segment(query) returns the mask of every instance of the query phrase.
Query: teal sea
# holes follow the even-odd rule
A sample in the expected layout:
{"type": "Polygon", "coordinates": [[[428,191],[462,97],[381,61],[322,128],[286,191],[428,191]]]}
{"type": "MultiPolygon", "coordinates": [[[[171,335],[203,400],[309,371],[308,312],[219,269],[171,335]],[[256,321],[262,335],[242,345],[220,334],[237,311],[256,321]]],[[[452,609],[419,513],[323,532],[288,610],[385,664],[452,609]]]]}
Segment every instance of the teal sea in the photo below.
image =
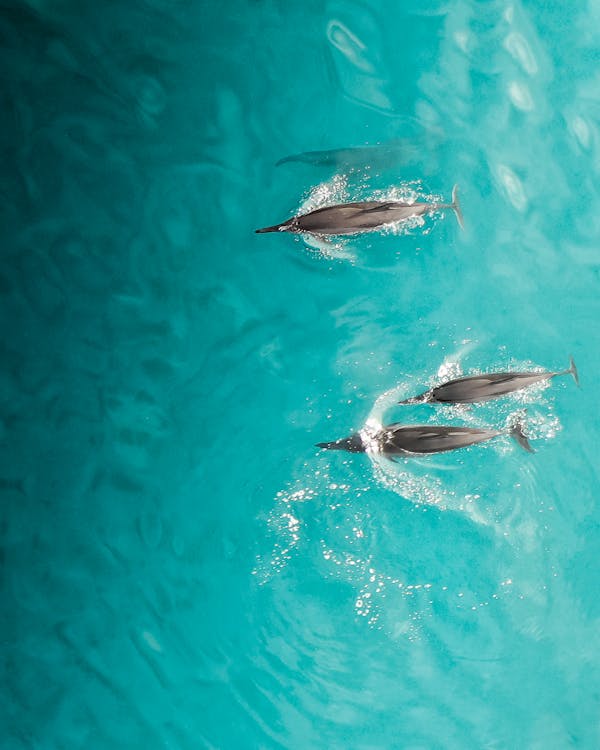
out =
{"type": "Polygon", "coordinates": [[[600,748],[600,416],[600,3],[520,0],[304,0],[105,0],[0,0],[1,201],[0,558],[2,576],[0,746],[7,750],[253,749],[554,750],[600,748]],[[461,451],[391,463],[376,456],[320,451],[314,443],[345,437],[370,421],[482,426],[504,431],[519,416],[536,452],[529,455],[507,435],[461,451]],[[253,232],[315,206],[380,197],[447,203],[457,183],[466,228],[446,209],[387,231],[324,241],[289,234],[253,232]],[[573,355],[582,387],[567,375],[510,397],[473,406],[398,406],[396,402],[457,375],[504,370],[565,370],[573,355]]]}

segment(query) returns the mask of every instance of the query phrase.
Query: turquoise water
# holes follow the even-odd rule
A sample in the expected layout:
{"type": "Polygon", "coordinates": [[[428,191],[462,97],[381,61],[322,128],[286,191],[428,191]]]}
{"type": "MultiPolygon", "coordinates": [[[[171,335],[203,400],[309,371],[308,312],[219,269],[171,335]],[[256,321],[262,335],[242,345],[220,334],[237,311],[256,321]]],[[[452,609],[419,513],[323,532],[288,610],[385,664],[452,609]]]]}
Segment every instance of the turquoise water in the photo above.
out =
{"type": "Polygon", "coordinates": [[[597,3],[434,1],[417,3],[239,1],[229,6],[207,2],[2,2],[0,29],[2,65],[2,422],[2,748],[26,748],[444,748],[598,748],[600,741],[598,549],[599,339],[600,10],[597,3]],[[398,230],[311,247],[299,237],[253,233],[321,201],[396,195],[449,200],[453,183],[460,185],[466,230],[446,211],[398,230]],[[515,414],[523,414],[535,453],[529,456],[507,437],[452,454],[391,464],[360,455],[319,452],[313,443],[345,436],[371,420],[468,424],[502,429],[515,414]],[[516,397],[467,409],[393,406],[450,375],[510,368],[564,369],[571,353],[578,365],[582,388],[566,377],[516,397]],[[277,161],[308,151],[359,148],[319,160],[277,161]]]}

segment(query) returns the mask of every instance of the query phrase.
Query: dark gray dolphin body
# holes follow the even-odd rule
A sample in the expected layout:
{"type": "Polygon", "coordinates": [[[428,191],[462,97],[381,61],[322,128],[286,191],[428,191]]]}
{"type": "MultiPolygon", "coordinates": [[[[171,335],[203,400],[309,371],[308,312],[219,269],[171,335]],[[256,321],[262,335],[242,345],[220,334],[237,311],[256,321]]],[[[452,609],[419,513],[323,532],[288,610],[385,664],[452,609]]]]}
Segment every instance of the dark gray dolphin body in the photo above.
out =
{"type": "Polygon", "coordinates": [[[448,403],[463,404],[487,401],[528,387],[534,384],[559,375],[571,374],[578,385],[579,383],[577,369],[571,356],[569,369],[553,372],[505,372],[476,375],[464,377],[449,381],[433,388],[417,396],[398,402],[403,405],[423,403],[448,403]]]}
{"type": "MultiPolygon", "coordinates": [[[[395,423],[385,426],[369,439],[381,453],[389,458],[406,455],[422,455],[446,452],[477,444],[502,435],[510,434],[527,452],[534,452],[523,432],[522,426],[518,421],[508,432],[486,429],[438,425],[406,425],[395,423]]],[[[366,452],[368,446],[359,432],[349,437],[330,442],[318,443],[317,447],[332,450],[342,450],[354,453],[366,452]]]]}
{"type": "Polygon", "coordinates": [[[372,201],[345,203],[321,208],[300,216],[295,216],[283,223],[255,230],[259,233],[276,232],[310,233],[317,235],[342,235],[362,233],[377,230],[384,226],[441,209],[452,209],[455,213],[460,226],[463,227],[462,215],[457,196],[458,186],[455,185],[452,192],[452,203],[448,204],[415,203],[411,204],[398,201],[372,201]]]}

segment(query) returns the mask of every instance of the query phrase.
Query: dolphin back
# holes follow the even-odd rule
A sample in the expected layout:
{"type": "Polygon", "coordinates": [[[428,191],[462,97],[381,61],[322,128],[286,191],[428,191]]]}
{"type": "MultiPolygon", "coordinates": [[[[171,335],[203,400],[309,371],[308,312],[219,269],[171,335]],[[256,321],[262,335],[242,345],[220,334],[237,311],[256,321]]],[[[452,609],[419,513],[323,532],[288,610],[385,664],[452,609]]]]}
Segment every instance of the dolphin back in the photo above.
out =
{"type": "Polygon", "coordinates": [[[496,430],[441,425],[391,426],[384,429],[386,433],[382,440],[381,449],[384,454],[399,454],[406,453],[421,454],[442,453],[480,443],[502,434],[496,430]]]}
{"type": "Polygon", "coordinates": [[[541,381],[549,379],[553,374],[545,372],[532,373],[504,372],[470,376],[450,381],[432,389],[431,394],[431,400],[440,403],[475,403],[497,398],[522,389],[541,381]]]}
{"type": "Polygon", "coordinates": [[[337,235],[352,234],[374,230],[387,224],[391,224],[423,213],[430,208],[427,204],[407,204],[396,201],[379,202],[375,201],[368,201],[334,205],[321,208],[304,215],[297,217],[298,230],[312,233],[337,235]]]}

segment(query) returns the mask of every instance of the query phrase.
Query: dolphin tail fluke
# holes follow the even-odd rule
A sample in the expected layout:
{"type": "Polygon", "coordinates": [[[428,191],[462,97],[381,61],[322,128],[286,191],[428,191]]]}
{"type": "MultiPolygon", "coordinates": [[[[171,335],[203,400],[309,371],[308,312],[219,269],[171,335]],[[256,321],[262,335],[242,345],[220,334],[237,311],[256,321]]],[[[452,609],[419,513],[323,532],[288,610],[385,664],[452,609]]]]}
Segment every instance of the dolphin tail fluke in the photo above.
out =
{"type": "Polygon", "coordinates": [[[275,225],[262,228],[255,230],[255,233],[266,233],[280,231],[285,231],[289,225],[288,221],[275,225]]]}
{"type": "Polygon", "coordinates": [[[452,191],[452,200],[451,207],[455,214],[460,228],[464,230],[464,225],[463,216],[460,204],[458,197],[458,191],[459,185],[455,184],[452,191]]]}
{"type": "Polygon", "coordinates": [[[517,420],[512,427],[510,431],[511,436],[515,439],[524,450],[530,453],[534,453],[535,451],[531,446],[523,430],[523,426],[520,420],[517,420]]]}
{"type": "Polygon", "coordinates": [[[579,385],[579,378],[577,368],[575,364],[574,360],[572,356],[570,356],[570,368],[566,371],[572,375],[575,382],[578,387],[579,385]]]}

